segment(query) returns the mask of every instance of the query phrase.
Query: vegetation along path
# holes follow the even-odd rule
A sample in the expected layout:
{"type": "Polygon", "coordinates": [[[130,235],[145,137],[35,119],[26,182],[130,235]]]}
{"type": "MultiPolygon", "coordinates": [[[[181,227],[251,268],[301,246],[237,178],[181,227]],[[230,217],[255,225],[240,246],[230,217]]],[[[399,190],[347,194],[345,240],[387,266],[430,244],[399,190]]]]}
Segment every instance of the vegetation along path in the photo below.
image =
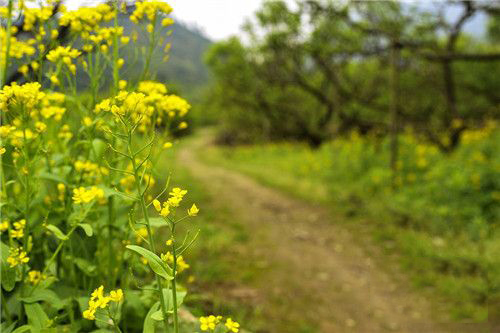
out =
{"type": "Polygon", "coordinates": [[[352,234],[342,226],[335,223],[336,218],[326,208],[303,202],[261,185],[245,175],[217,166],[206,164],[199,157],[210,141],[209,135],[201,135],[179,152],[179,162],[190,171],[195,179],[201,182],[218,205],[228,208],[236,221],[243,224],[249,235],[248,248],[241,262],[251,260],[268,267],[246,286],[255,292],[269,332],[422,332],[437,332],[458,331],[456,327],[438,324],[429,302],[422,296],[413,294],[398,275],[379,268],[380,258],[373,258],[367,248],[357,245],[352,234]],[[310,329],[300,330],[296,326],[298,322],[309,323],[310,329]]]}

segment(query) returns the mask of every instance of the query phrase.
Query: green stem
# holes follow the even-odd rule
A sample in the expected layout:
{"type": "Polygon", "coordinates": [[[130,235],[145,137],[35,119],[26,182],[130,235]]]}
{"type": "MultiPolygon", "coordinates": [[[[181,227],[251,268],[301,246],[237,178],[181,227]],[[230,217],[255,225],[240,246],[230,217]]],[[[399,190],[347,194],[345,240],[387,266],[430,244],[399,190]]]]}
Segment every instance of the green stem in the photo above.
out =
{"type": "Polygon", "coordinates": [[[109,286],[114,288],[114,276],[113,267],[116,267],[113,263],[113,250],[112,243],[113,239],[112,234],[113,226],[115,221],[114,206],[114,201],[111,195],[108,200],[108,276],[110,280],[109,286]]]}
{"type": "MultiPolygon", "coordinates": [[[[172,288],[173,310],[173,315],[174,333],[179,333],[178,320],[177,297],[176,286],[176,275],[177,259],[175,242],[172,247],[173,261],[173,271],[172,288]]],[[[175,240],[174,234],[175,230],[175,223],[172,223],[172,236],[175,240]]]]}
{"type": "MultiPolygon", "coordinates": [[[[129,156],[131,160],[134,172],[134,177],[136,185],[137,193],[139,201],[146,225],[148,233],[148,237],[150,249],[153,253],[156,253],[154,240],[148,214],[147,208],[145,203],[144,196],[141,189],[140,182],[140,177],[138,173],[137,166],[134,156],[131,149],[132,143],[132,133],[129,132],[128,139],[128,150],[129,156]]],[[[168,327],[167,310],[165,302],[163,295],[161,278],[159,275],[155,274],[158,287],[157,286],[160,300],[163,317],[163,322],[165,327],[165,331],[168,331],[168,327]]]]}

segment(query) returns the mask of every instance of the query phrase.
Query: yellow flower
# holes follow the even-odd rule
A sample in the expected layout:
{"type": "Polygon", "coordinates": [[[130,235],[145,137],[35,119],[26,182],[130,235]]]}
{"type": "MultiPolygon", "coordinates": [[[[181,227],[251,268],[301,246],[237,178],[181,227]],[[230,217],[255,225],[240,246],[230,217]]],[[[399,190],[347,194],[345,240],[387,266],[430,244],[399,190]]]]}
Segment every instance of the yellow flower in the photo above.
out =
{"type": "Polygon", "coordinates": [[[117,289],[116,291],[114,290],[113,289],[110,293],[110,297],[111,301],[116,302],[120,302],[123,298],[123,293],[122,289],[117,289]]]}
{"type": "Polygon", "coordinates": [[[160,200],[159,202],[156,198],[153,202],[153,205],[158,212],[162,211],[161,210],[161,205],[160,200]]]}
{"type": "Polygon", "coordinates": [[[31,284],[36,285],[45,279],[46,279],[46,275],[41,273],[42,272],[35,270],[31,270],[33,271],[28,272],[28,280],[31,284]]]}
{"type": "Polygon", "coordinates": [[[6,220],[5,220],[0,223],[0,232],[6,232],[4,231],[8,230],[9,226],[9,222],[6,220]]]}
{"type": "Polygon", "coordinates": [[[29,262],[29,257],[27,257],[27,253],[25,251],[24,252],[22,247],[18,247],[20,248],[10,248],[10,254],[8,258],[7,259],[7,264],[8,262],[11,268],[18,266],[16,265],[21,265],[25,263],[29,262]]]}
{"type": "Polygon", "coordinates": [[[199,211],[199,210],[195,204],[193,204],[189,210],[188,208],[188,215],[192,217],[197,216],[197,215],[199,211]]]}
{"type": "Polygon", "coordinates": [[[43,132],[47,129],[47,125],[45,123],[38,121],[35,124],[36,130],[41,133],[42,132],[43,132]]]}
{"type": "Polygon", "coordinates": [[[173,239],[168,239],[166,242],[166,246],[171,246],[173,243],[173,239]]]}
{"type": "Polygon", "coordinates": [[[124,65],[125,61],[124,59],[120,58],[117,62],[118,68],[120,68],[124,65]]]}
{"type": "Polygon", "coordinates": [[[172,147],[173,146],[172,142],[165,142],[163,146],[164,149],[167,149],[172,147]]]}
{"type": "Polygon", "coordinates": [[[200,324],[200,329],[203,331],[214,331],[217,325],[220,321],[222,318],[222,316],[217,316],[211,315],[209,316],[203,317],[203,316],[199,318],[200,324]]]}
{"type": "Polygon", "coordinates": [[[88,203],[92,201],[97,198],[98,199],[103,199],[104,197],[104,191],[94,186],[88,190],[83,187],[73,189],[73,196],[72,198],[76,204],[88,203]]]}
{"type": "Polygon", "coordinates": [[[184,121],[180,123],[178,127],[180,129],[186,129],[188,126],[187,122],[184,122],[184,121]]]}
{"type": "Polygon", "coordinates": [[[173,24],[174,24],[174,20],[170,18],[165,18],[161,21],[161,25],[164,27],[169,26],[173,24]]]}
{"type": "Polygon", "coordinates": [[[119,89],[121,90],[125,89],[127,85],[127,81],[125,80],[120,80],[119,83],[119,89]]]}
{"type": "Polygon", "coordinates": [[[230,332],[238,333],[240,325],[239,323],[234,321],[230,318],[227,318],[225,325],[230,332]]]}
{"type": "Polygon", "coordinates": [[[59,85],[60,83],[60,82],[56,75],[52,75],[50,78],[51,83],[55,85],[59,85]]]}
{"type": "Polygon", "coordinates": [[[87,127],[92,125],[92,119],[89,117],[84,117],[82,121],[85,126],[87,126],[87,127]]]}
{"type": "Polygon", "coordinates": [[[169,207],[167,204],[165,207],[161,209],[160,214],[161,216],[166,217],[168,216],[170,212],[169,207]]]}
{"type": "Polygon", "coordinates": [[[101,285],[99,288],[95,289],[90,298],[88,302],[89,308],[83,312],[83,318],[90,320],[95,320],[95,313],[98,308],[104,309],[108,306],[109,302],[120,302],[123,298],[123,290],[119,289],[111,291],[109,296],[104,296],[104,287],[101,285]]]}
{"type": "Polygon", "coordinates": [[[0,147],[0,155],[3,155],[6,151],[5,147],[1,146],[0,147]]]}

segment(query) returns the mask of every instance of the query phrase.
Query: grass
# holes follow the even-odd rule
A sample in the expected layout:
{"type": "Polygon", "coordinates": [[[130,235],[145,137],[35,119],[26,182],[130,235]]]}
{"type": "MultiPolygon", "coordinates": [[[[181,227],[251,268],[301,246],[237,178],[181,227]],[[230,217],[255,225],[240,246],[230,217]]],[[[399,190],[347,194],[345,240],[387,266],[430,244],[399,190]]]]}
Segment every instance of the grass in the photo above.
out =
{"type": "MultiPolygon", "coordinates": [[[[372,191],[369,186],[361,186],[355,181],[335,182],[335,166],[332,155],[330,143],[315,151],[302,144],[284,143],[274,144],[234,147],[213,147],[203,152],[203,157],[206,162],[220,165],[247,174],[264,184],[278,188],[304,200],[329,205],[336,214],[341,213],[347,218],[341,220],[348,224],[353,233],[368,234],[387,255],[395,256],[397,261],[413,282],[415,286],[445,305],[453,320],[470,320],[481,322],[488,320],[488,304],[493,298],[492,293],[499,278],[497,253],[500,240],[498,233],[492,232],[488,235],[474,229],[475,222],[462,218],[468,225],[458,232],[451,232],[445,227],[438,228],[441,220],[437,210],[430,209],[430,217],[435,218],[429,228],[420,221],[427,215],[411,206],[409,211],[400,211],[395,202],[407,200],[417,201],[419,198],[396,197],[389,189],[372,191]]],[[[350,169],[340,165],[338,170],[345,172],[350,169]]],[[[447,161],[451,166],[458,161],[447,161]]]]}
{"type": "MultiPolygon", "coordinates": [[[[259,316],[259,308],[235,296],[231,296],[228,290],[233,290],[253,279],[259,271],[255,263],[248,261],[243,267],[238,260],[245,256],[240,250],[248,241],[248,231],[243,228],[226,209],[215,204],[213,199],[204,186],[194,178],[192,174],[180,165],[176,159],[176,152],[181,148],[179,147],[167,153],[167,157],[161,160],[158,166],[159,170],[172,170],[172,186],[177,186],[188,189],[186,200],[194,202],[200,207],[200,214],[182,226],[184,232],[188,230],[195,232],[200,229],[199,237],[193,246],[184,256],[187,262],[193,264],[184,274],[182,284],[188,285],[190,292],[184,302],[196,317],[211,314],[229,316],[241,322],[247,330],[256,331],[265,324],[259,316]]],[[[189,139],[185,139],[180,145],[189,144],[189,139]]]]}

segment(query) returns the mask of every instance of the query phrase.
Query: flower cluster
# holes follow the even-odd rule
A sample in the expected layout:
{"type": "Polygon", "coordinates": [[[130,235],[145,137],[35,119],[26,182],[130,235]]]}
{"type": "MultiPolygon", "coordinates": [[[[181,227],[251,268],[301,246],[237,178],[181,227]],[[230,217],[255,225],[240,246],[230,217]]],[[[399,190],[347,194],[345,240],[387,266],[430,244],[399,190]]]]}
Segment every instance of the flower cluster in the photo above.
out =
{"type": "MultiPolygon", "coordinates": [[[[169,194],[170,196],[167,201],[164,201],[163,204],[158,200],[156,199],[152,202],[154,207],[161,216],[166,217],[170,214],[170,208],[178,207],[183,198],[187,194],[187,190],[183,190],[175,186],[169,194]]],[[[195,205],[192,206],[191,212],[190,216],[195,216],[198,211],[195,205]]]]}
{"type": "MultiPolygon", "coordinates": [[[[155,21],[159,15],[167,15],[171,13],[172,9],[167,3],[160,1],[145,1],[143,2],[137,2],[135,11],[131,14],[130,20],[137,23],[145,17],[150,21],[155,21]]],[[[165,24],[162,20],[162,25],[166,26],[169,21],[165,21],[165,24]]]]}
{"type": "Polygon", "coordinates": [[[123,293],[122,289],[112,290],[108,296],[104,296],[104,287],[101,285],[99,288],[95,289],[90,298],[88,302],[89,308],[83,312],[83,316],[85,319],[92,320],[96,320],[95,314],[98,309],[104,309],[108,306],[111,301],[117,303],[123,300],[123,293]]]}
{"type": "Polygon", "coordinates": [[[28,257],[26,252],[24,251],[22,247],[17,247],[13,248],[10,248],[10,253],[8,259],[7,257],[7,262],[10,266],[12,268],[29,262],[29,257],[28,257]]]}
{"type": "Polygon", "coordinates": [[[23,106],[29,109],[34,108],[38,103],[42,101],[45,96],[45,93],[41,92],[41,87],[40,83],[36,82],[19,85],[15,82],[9,86],[5,86],[0,92],[0,110],[5,111],[9,110],[9,107],[23,106]]]}
{"type": "MultiPolygon", "coordinates": [[[[200,324],[200,329],[203,331],[211,331],[213,332],[221,322],[223,318],[222,316],[218,316],[211,315],[207,316],[203,316],[199,318],[200,324]]],[[[228,331],[229,332],[237,333],[239,330],[240,325],[239,323],[234,321],[230,318],[227,318],[225,323],[224,325],[228,331]]]]}
{"type": "Polygon", "coordinates": [[[84,187],[75,188],[73,191],[73,198],[72,196],[73,201],[77,204],[89,203],[95,199],[99,199],[100,200],[104,199],[104,191],[96,186],[92,186],[91,188],[87,189],[84,187]]]}
{"type": "Polygon", "coordinates": [[[47,276],[43,273],[39,271],[35,270],[32,270],[28,272],[28,280],[32,285],[36,285],[47,278],[47,276]]]}
{"type": "Polygon", "coordinates": [[[60,26],[69,26],[71,31],[77,33],[89,32],[96,29],[102,22],[106,22],[111,20],[115,17],[116,13],[111,6],[105,4],[101,4],[95,7],[80,7],[78,10],[65,12],[60,19],[60,26]]]}
{"type": "MultiPolygon", "coordinates": [[[[176,268],[178,273],[182,272],[190,267],[190,265],[186,263],[182,255],[176,257],[176,268]]],[[[167,253],[163,254],[161,254],[161,259],[165,262],[169,264],[173,264],[174,262],[174,258],[173,254],[169,251],[167,253]]]]}

